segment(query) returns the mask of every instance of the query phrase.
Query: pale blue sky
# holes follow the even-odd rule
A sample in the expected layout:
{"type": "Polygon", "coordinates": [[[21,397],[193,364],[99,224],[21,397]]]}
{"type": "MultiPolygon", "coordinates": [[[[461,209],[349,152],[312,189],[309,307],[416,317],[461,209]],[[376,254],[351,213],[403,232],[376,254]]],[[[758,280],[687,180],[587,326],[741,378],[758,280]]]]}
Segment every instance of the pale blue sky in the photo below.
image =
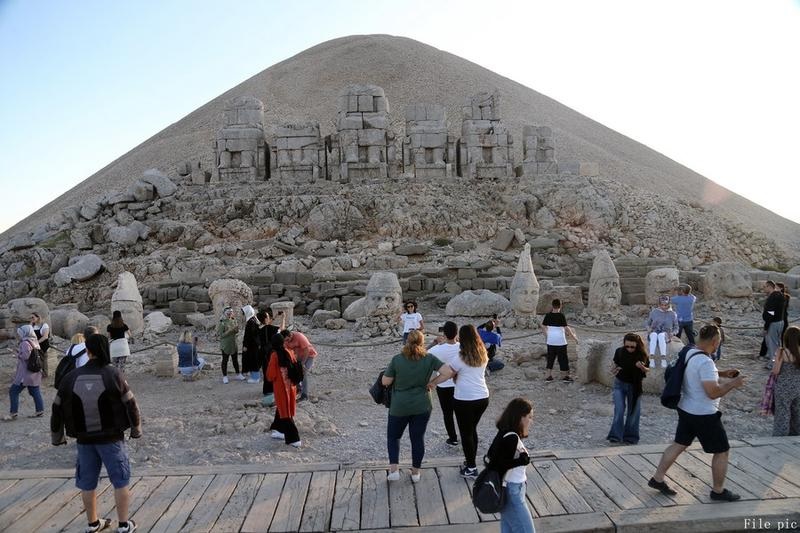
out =
{"type": "Polygon", "coordinates": [[[800,222],[797,195],[800,190],[800,166],[796,158],[800,112],[800,1],[676,0],[664,2],[573,0],[538,2],[414,1],[190,1],[0,0],[0,232],[173,122],[252,75],[319,42],[350,34],[383,33],[407,36],[461,56],[537,90],[645,144],[786,217],[800,222]]]}

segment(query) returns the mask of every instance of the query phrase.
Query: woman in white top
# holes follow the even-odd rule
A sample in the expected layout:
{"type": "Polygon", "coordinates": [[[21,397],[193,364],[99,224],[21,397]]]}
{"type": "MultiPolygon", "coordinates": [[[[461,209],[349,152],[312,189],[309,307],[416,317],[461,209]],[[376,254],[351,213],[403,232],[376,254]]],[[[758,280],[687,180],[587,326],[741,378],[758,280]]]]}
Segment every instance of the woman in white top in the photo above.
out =
{"type": "Polygon", "coordinates": [[[496,423],[498,432],[489,449],[490,467],[504,475],[504,480],[506,496],[505,505],[501,511],[501,533],[535,533],[533,521],[526,500],[526,468],[530,461],[529,455],[522,441],[528,434],[528,430],[533,417],[533,405],[525,398],[515,398],[509,403],[496,423]]]}
{"type": "MultiPolygon", "coordinates": [[[[478,442],[477,427],[481,417],[488,406],[489,400],[489,392],[485,379],[486,368],[488,361],[487,351],[474,325],[465,325],[460,328],[458,336],[460,344],[459,357],[452,361],[449,365],[456,373],[453,405],[462,445],[465,461],[460,471],[461,475],[466,478],[476,478],[478,471],[475,460],[478,442]]],[[[445,381],[442,376],[438,376],[432,383],[437,384],[445,381]]]]}
{"type": "Polygon", "coordinates": [[[405,312],[400,315],[397,322],[402,322],[403,326],[403,343],[406,344],[409,333],[414,330],[419,330],[424,332],[424,327],[423,318],[421,314],[417,312],[417,303],[410,301],[404,304],[405,312]]]}

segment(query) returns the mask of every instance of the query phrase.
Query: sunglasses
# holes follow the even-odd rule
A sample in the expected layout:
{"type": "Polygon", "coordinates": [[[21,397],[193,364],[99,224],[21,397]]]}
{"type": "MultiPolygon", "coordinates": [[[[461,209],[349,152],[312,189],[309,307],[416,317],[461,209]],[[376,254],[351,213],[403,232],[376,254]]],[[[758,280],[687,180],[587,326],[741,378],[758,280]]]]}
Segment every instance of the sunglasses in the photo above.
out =
{"type": "Polygon", "coordinates": [[[624,348],[629,349],[636,349],[636,345],[624,344],[624,348]]]}

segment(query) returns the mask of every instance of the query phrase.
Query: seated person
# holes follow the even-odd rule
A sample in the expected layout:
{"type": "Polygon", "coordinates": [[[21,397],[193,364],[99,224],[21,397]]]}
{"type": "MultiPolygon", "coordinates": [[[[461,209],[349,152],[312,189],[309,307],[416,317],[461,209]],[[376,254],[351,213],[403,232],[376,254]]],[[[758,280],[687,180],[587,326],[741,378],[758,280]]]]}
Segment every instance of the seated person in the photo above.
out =
{"type": "Polygon", "coordinates": [[[498,322],[497,315],[494,315],[492,319],[477,327],[478,334],[486,347],[489,360],[487,367],[487,371],[492,372],[497,371],[505,367],[504,363],[495,359],[496,352],[497,348],[501,346],[502,338],[500,328],[498,322]]]}
{"type": "Polygon", "coordinates": [[[193,337],[192,331],[188,330],[184,330],[177,345],[178,357],[178,369],[181,374],[185,376],[190,376],[201,370],[205,366],[206,362],[203,358],[198,357],[197,352],[197,337],[193,337]]]}

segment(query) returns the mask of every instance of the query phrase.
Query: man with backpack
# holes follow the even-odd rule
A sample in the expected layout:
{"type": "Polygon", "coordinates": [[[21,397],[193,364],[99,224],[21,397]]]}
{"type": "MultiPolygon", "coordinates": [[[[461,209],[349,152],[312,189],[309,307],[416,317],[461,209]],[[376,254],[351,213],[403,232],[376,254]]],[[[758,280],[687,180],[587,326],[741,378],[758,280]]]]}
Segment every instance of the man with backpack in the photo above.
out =
{"type": "MultiPolygon", "coordinates": [[[[715,325],[705,325],[699,332],[697,347],[685,350],[680,357],[686,360],[676,362],[684,369],[680,398],[677,403],[678,423],[674,440],[663,453],[655,474],[649,481],[648,485],[666,495],[674,496],[676,492],[663,481],[667,471],[679,456],[698,437],[704,452],[713,454],[711,470],[713,486],[710,495],[711,500],[726,501],[737,501],[741,496],[724,488],[730,446],[722,423],[719,402],[721,397],[744,384],[744,379],[736,369],[718,371],[714,362],[710,355],[715,352],[720,342],[720,331],[715,325]],[[719,383],[719,377],[728,378],[727,382],[719,383]]],[[[668,388],[673,377],[669,377],[668,388]]]]}

